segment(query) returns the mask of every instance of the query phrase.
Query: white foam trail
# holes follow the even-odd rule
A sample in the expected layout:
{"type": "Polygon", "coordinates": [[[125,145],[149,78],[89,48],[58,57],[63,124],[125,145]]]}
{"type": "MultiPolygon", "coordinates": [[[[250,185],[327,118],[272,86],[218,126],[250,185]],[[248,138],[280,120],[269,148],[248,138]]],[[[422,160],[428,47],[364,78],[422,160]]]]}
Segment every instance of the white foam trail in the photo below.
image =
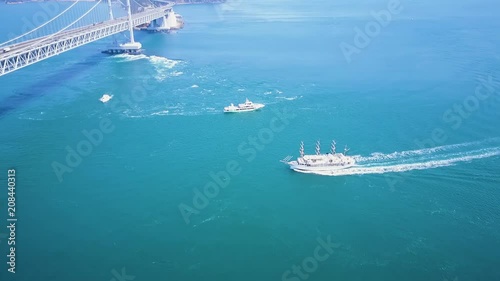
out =
{"type": "Polygon", "coordinates": [[[169,69],[170,69],[176,66],[180,61],[172,60],[164,57],[156,56],[153,55],[153,56],[148,57],[150,62],[155,65],[169,69]]]}
{"type": "Polygon", "coordinates": [[[128,62],[146,59],[151,63],[157,72],[157,74],[155,77],[158,81],[162,81],[169,76],[178,76],[183,75],[183,72],[176,71],[171,73],[167,72],[181,62],[180,61],[172,60],[164,57],[158,56],[147,56],[143,54],[135,55],[122,54],[118,54],[111,57],[120,59],[119,62],[128,62]]]}
{"type": "Polygon", "coordinates": [[[218,215],[216,216],[214,215],[204,220],[198,224],[193,225],[193,228],[195,228],[202,224],[209,222],[213,220],[215,220],[220,218],[222,217],[218,215]]]}
{"type": "Polygon", "coordinates": [[[17,118],[20,120],[28,120],[37,121],[41,121],[45,119],[30,117],[21,117],[23,116],[17,118]]]}
{"type": "MultiPolygon", "coordinates": [[[[169,76],[169,75],[168,71],[176,66],[180,61],[172,60],[169,59],[164,57],[156,56],[152,56],[148,57],[148,59],[153,65],[154,66],[156,71],[157,71],[157,75],[155,77],[158,81],[162,81],[169,76]]],[[[170,74],[170,75],[177,76],[184,74],[181,72],[175,72],[170,74]]]]}
{"type": "Polygon", "coordinates": [[[154,115],[152,116],[156,115],[160,116],[167,115],[169,114],[169,111],[167,110],[162,110],[164,111],[155,112],[150,115],[154,115]]]}
{"type": "Polygon", "coordinates": [[[123,54],[119,54],[117,55],[111,56],[111,58],[119,58],[120,60],[120,62],[125,62],[136,61],[136,60],[145,59],[149,57],[143,54],[135,55],[123,54]]]}
{"type": "Polygon", "coordinates": [[[471,147],[471,146],[484,144],[485,143],[494,141],[498,141],[498,138],[495,138],[482,141],[469,142],[465,143],[441,146],[430,148],[426,148],[417,150],[403,151],[399,152],[395,152],[388,154],[377,152],[371,154],[371,156],[366,157],[359,155],[353,156],[357,162],[377,161],[384,160],[388,160],[399,159],[407,157],[413,157],[417,156],[428,155],[438,152],[444,152],[459,148],[471,147]]]}
{"type": "Polygon", "coordinates": [[[277,89],[273,90],[275,91],[268,91],[264,92],[264,95],[279,94],[277,95],[283,94],[283,91],[281,91],[277,89]]]}
{"type": "Polygon", "coordinates": [[[142,54],[136,55],[122,54],[119,54],[111,56],[111,58],[116,58],[120,59],[120,62],[127,62],[139,60],[144,59],[148,59],[153,65],[164,68],[170,69],[177,65],[180,61],[172,60],[165,57],[157,56],[151,55],[153,56],[149,56],[142,54]]]}
{"type": "Polygon", "coordinates": [[[195,84],[190,87],[192,88],[198,88],[199,86],[195,84]]]}
{"type": "Polygon", "coordinates": [[[452,157],[461,154],[459,153],[455,153],[451,155],[447,155],[442,159],[429,160],[420,162],[388,165],[381,163],[380,165],[368,166],[361,165],[346,169],[334,171],[322,172],[307,172],[296,170],[297,172],[308,173],[312,173],[320,175],[336,176],[351,175],[378,174],[400,172],[404,172],[414,170],[422,170],[455,165],[455,164],[462,162],[466,162],[500,155],[500,147],[494,147],[485,149],[466,152],[461,153],[464,156],[452,157]]]}
{"type": "Polygon", "coordinates": [[[284,97],[280,96],[275,98],[279,99],[283,99],[291,101],[294,100],[301,98],[302,98],[302,96],[286,97],[284,97]]]}

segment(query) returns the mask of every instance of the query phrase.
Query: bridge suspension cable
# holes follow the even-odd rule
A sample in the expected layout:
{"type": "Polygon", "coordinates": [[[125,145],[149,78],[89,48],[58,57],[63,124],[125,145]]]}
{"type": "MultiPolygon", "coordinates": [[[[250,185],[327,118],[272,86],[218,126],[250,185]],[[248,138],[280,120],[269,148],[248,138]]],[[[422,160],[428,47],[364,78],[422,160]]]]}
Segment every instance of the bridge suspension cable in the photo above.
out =
{"type": "Polygon", "coordinates": [[[20,51],[24,51],[29,49],[43,42],[53,38],[55,36],[59,34],[72,26],[86,16],[96,8],[102,1],[103,0],[98,0],[95,5],[91,7],[88,11],[81,16],[65,27],[50,35],[34,42],[27,46],[21,49],[20,50],[20,51]]]}
{"type": "Polygon", "coordinates": [[[136,0],[132,0],[141,7],[143,8],[146,6],[144,6],[137,1],[136,0]]]}
{"type": "Polygon", "coordinates": [[[64,14],[73,7],[79,2],[82,0],[77,0],[67,8],[57,15],[50,20],[35,28],[25,33],[7,41],[2,43],[0,43],[0,47],[1,46],[7,45],[7,44],[16,40],[24,37],[47,25],[49,24],[64,14]]]}
{"type": "Polygon", "coordinates": [[[112,9],[112,5],[111,0],[107,0],[108,5],[109,13],[110,20],[113,20],[114,18],[112,9]]]}
{"type": "Polygon", "coordinates": [[[45,40],[45,39],[49,39],[65,30],[69,28],[86,16],[96,8],[102,1],[103,0],[99,0],[95,5],[91,7],[88,11],[81,16],[65,27],[52,34],[40,41],[38,42],[41,42],[45,40]]]}
{"type": "MultiPolygon", "coordinates": [[[[87,4],[83,10],[78,12],[74,8],[65,12],[71,22],[70,24],[62,23],[58,26],[66,26],[53,34],[36,37],[32,39],[21,41],[15,44],[10,43],[9,48],[4,47],[3,52],[0,52],[0,76],[7,74],[49,58],[71,50],[86,44],[126,31],[133,32],[133,24],[139,25],[149,23],[154,20],[166,16],[172,10],[173,3],[169,3],[165,6],[139,12],[132,18],[130,10],[128,12],[128,19],[124,17],[117,18],[113,20],[109,19],[96,23],[97,17],[100,11],[97,6],[105,2],[105,0],[99,0],[97,3],[87,4]],[[79,18],[73,21],[77,17],[79,18]]],[[[128,43],[121,44],[140,48],[140,43],[134,43],[132,38],[128,43]]],[[[130,7],[130,0],[127,0],[127,6],[130,7]]],[[[106,19],[110,16],[102,14],[106,19]]],[[[58,28],[54,23],[54,28],[58,28]]]]}

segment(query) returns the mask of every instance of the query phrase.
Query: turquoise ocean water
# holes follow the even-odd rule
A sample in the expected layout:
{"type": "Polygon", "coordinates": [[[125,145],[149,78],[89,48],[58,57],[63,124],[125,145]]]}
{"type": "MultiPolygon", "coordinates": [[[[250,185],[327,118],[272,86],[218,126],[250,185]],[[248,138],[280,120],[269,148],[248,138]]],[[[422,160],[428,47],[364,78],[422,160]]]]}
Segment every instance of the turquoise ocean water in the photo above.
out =
{"type": "MultiPolygon", "coordinates": [[[[7,169],[15,167],[17,182],[16,274],[7,273],[7,247],[5,236],[0,236],[0,280],[108,281],[137,280],[263,280],[452,280],[499,280],[500,240],[500,133],[499,4],[494,1],[401,1],[399,10],[384,27],[375,23],[371,12],[387,9],[389,1],[254,1],[247,3],[236,1],[221,5],[176,6],[186,22],[185,28],[174,35],[135,32],[145,51],[144,55],[108,57],[99,53],[112,39],[92,43],[0,78],[0,234],[7,234],[7,169]],[[305,142],[306,152],[313,153],[315,140],[321,140],[325,152],[334,138],[341,150],[347,143],[360,166],[332,177],[295,173],[278,161],[288,155],[297,156],[300,140],[305,142]],[[304,267],[303,261],[313,256],[320,239],[329,239],[337,244],[334,250],[307,273],[293,273],[293,265],[304,267]],[[262,112],[237,115],[222,115],[221,107],[246,99],[267,104],[262,112]],[[219,191],[209,191],[209,199],[197,194],[213,181],[211,174],[226,171],[228,165],[236,166],[237,174],[225,178],[219,191]],[[355,45],[356,27],[376,29],[347,60],[340,46],[355,45]],[[59,178],[54,169],[54,162],[68,166],[59,178]],[[98,100],[105,92],[114,96],[106,105],[98,100]],[[186,222],[179,208],[194,210],[186,222]],[[83,130],[93,133],[94,143],[90,147],[83,130]],[[78,149],[85,152],[77,159],[67,153],[78,149]]],[[[0,6],[0,42],[8,39],[9,33],[20,34],[28,20],[50,2],[0,6]]],[[[61,2],[59,10],[71,5],[61,2]]]]}

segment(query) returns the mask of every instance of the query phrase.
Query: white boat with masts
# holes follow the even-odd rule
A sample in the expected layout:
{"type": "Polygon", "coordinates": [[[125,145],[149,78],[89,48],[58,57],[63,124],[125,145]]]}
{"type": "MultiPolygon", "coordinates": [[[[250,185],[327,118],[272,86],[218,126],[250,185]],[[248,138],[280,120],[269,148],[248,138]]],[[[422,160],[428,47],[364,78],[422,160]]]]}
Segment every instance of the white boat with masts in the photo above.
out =
{"type": "Polygon", "coordinates": [[[304,155],[304,145],[302,141],[299,148],[300,156],[294,161],[289,161],[293,158],[291,155],[280,161],[290,166],[290,168],[296,171],[309,172],[319,172],[332,171],[344,169],[354,166],[356,162],[354,158],[350,156],[347,156],[348,149],[346,145],[343,153],[336,153],[336,142],[332,141],[331,149],[330,153],[325,154],[321,154],[320,149],[320,142],[318,141],[316,145],[316,155],[304,155]]]}

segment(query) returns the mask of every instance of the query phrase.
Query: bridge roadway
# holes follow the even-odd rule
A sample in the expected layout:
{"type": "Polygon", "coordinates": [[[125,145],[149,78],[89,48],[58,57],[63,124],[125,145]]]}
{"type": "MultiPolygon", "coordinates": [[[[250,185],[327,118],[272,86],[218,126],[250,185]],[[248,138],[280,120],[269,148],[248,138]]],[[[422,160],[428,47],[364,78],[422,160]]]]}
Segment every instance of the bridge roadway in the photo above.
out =
{"type": "MultiPolygon", "coordinates": [[[[79,28],[71,29],[15,44],[0,47],[0,76],[4,75],[40,61],[78,47],[115,34],[128,30],[128,20],[126,16],[110,20],[79,28]],[[5,49],[9,50],[4,52],[5,49]]],[[[167,5],[147,10],[132,15],[133,27],[147,23],[166,15],[173,6],[172,3],[167,5]]]]}

